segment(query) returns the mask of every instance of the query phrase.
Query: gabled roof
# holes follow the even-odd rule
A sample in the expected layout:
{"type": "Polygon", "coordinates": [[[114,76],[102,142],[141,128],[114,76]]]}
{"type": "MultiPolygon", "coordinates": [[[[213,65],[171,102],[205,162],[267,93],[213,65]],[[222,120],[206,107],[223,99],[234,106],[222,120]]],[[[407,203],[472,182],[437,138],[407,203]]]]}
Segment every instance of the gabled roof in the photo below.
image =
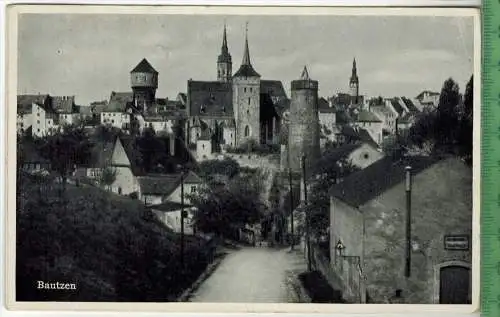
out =
{"type": "Polygon", "coordinates": [[[328,160],[333,161],[337,161],[344,157],[348,156],[350,154],[355,150],[361,147],[363,143],[357,143],[353,144],[346,144],[336,148],[328,148],[323,155],[323,157],[328,158],[328,160]]]}
{"type": "Polygon", "coordinates": [[[429,94],[431,96],[435,96],[440,95],[440,93],[427,90],[425,90],[421,92],[416,98],[417,99],[421,99],[424,95],[425,94],[429,94]]]}
{"type": "Polygon", "coordinates": [[[149,73],[158,74],[158,73],[144,57],[139,64],[130,72],[133,73],[149,73]]]}
{"type": "Polygon", "coordinates": [[[103,168],[110,165],[112,161],[112,157],[114,148],[114,142],[99,142],[94,145],[91,149],[90,161],[88,167],[95,168],[103,168]]]}
{"type": "Polygon", "coordinates": [[[403,97],[401,98],[410,112],[411,113],[415,114],[416,113],[420,113],[420,111],[411,100],[405,97],[403,97]]]}
{"type": "Polygon", "coordinates": [[[356,172],[347,177],[340,184],[333,186],[330,190],[330,195],[356,208],[363,205],[373,199],[405,180],[405,169],[408,165],[412,167],[412,175],[418,174],[438,162],[438,159],[420,156],[407,157],[395,162],[392,157],[388,156],[383,158],[362,170],[356,172]]]}
{"type": "Polygon", "coordinates": [[[394,98],[390,99],[391,104],[395,110],[399,115],[402,115],[404,111],[404,108],[400,105],[398,100],[396,99],[398,98],[394,98]]]}
{"type": "Polygon", "coordinates": [[[113,91],[110,96],[110,99],[108,103],[101,112],[126,112],[127,108],[132,105],[133,101],[133,93],[131,92],[115,92],[113,91]]]}
{"type": "Polygon", "coordinates": [[[241,65],[237,72],[232,76],[235,77],[261,77],[261,75],[255,71],[252,65],[241,65]]]}
{"type": "Polygon", "coordinates": [[[357,132],[360,140],[376,148],[378,148],[378,145],[376,141],[374,140],[373,139],[367,130],[362,128],[359,128],[357,132]]]}
{"type": "Polygon", "coordinates": [[[32,109],[32,104],[35,103],[41,105],[46,105],[49,95],[47,94],[42,94],[44,95],[37,94],[39,95],[17,95],[17,113],[20,114],[27,114],[31,113],[32,109]]]}
{"type": "Polygon", "coordinates": [[[374,113],[367,111],[363,110],[359,112],[359,113],[357,116],[357,121],[360,122],[372,122],[370,123],[382,122],[374,113]]]}
{"type": "Polygon", "coordinates": [[[185,175],[184,182],[184,183],[189,184],[199,184],[203,182],[203,180],[196,174],[192,171],[190,171],[185,175]]]}
{"type": "Polygon", "coordinates": [[[52,99],[52,107],[56,113],[73,113],[75,109],[74,108],[75,104],[74,103],[75,97],[73,96],[53,96],[52,99]]]}
{"type": "Polygon", "coordinates": [[[194,81],[190,80],[188,83],[188,88],[189,112],[190,116],[222,116],[233,117],[232,91],[231,83],[212,81],[194,81]]]}
{"type": "Polygon", "coordinates": [[[183,205],[180,203],[168,201],[166,201],[160,204],[152,205],[150,207],[153,209],[165,212],[177,211],[182,209],[183,207],[186,209],[190,208],[193,206],[186,204],[183,205]]]}
{"type": "Polygon", "coordinates": [[[328,100],[322,97],[318,99],[318,111],[321,113],[334,113],[337,111],[335,107],[334,108],[333,104],[331,108],[328,100]]]}
{"type": "Polygon", "coordinates": [[[174,175],[148,176],[144,176],[138,177],[138,181],[140,186],[141,193],[147,195],[157,195],[168,196],[174,192],[180,184],[181,179],[180,174],[172,174],[174,175]]]}

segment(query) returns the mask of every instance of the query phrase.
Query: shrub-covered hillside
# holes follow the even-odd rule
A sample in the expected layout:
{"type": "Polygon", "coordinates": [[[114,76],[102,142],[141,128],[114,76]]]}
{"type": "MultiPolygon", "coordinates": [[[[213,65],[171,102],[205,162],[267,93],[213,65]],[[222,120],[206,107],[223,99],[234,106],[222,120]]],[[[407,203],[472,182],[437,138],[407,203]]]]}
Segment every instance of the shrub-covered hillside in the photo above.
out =
{"type": "Polygon", "coordinates": [[[147,213],[143,205],[138,201],[111,194],[90,186],[78,187],[68,184],[61,198],[59,189],[61,185],[43,178],[20,174],[18,178],[17,193],[17,253],[16,257],[17,301],[167,301],[172,300],[193,282],[205,268],[210,256],[205,242],[192,238],[186,239],[185,258],[185,270],[181,269],[179,236],[173,233],[147,213]],[[37,284],[40,280],[46,282],[76,283],[76,290],[37,290],[37,284]]]}

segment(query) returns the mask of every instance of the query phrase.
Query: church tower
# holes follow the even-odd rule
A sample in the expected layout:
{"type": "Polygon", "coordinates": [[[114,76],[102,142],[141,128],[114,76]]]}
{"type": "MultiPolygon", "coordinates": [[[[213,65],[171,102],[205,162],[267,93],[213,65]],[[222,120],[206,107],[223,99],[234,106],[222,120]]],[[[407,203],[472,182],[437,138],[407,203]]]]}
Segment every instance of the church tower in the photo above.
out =
{"type": "Polygon", "coordinates": [[[233,105],[236,124],[236,147],[248,141],[253,140],[260,144],[260,75],[256,72],[251,64],[248,42],[248,27],[246,31],[244,53],[242,63],[239,69],[234,75],[232,80],[233,98],[233,105]]]}
{"type": "Polygon", "coordinates": [[[223,38],[221,50],[221,54],[218,56],[217,63],[217,80],[223,82],[228,82],[231,80],[232,70],[232,59],[228,49],[227,42],[226,25],[224,25],[223,38]]]}
{"type": "Polygon", "coordinates": [[[147,110],[155,101],[155,96],[158,85],[158,73],[145,58],[131,71],[131,86],[133,93],[134,105],[138,108],[143,110],[147,110]]]}
{"type": "Polygon", "coordinates": [[[352,71],[352,73],[349,84],[351,99],[351,103],[356,105],[359,101],[359,79],[357,73],[356,61],[354,57],[352,71]]]}

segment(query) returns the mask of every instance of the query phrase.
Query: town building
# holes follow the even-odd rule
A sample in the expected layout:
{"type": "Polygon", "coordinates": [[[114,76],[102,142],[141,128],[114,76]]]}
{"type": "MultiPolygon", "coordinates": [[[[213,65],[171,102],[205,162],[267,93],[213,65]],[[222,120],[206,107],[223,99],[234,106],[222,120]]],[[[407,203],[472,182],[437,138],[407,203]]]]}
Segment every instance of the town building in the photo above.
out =
{"type": "Polygon", "coordinates": [[[465,304],[471,301],[472,170],[456,157],[437,159],[429,157],[415,156],[396,159],[386,157],[345,178],[342,183],[333,187],[330,192],[330,249],[331,269],[340,280],[335,281],[342,290],[344,298],[352,302],[389,303],[397,293],[402,302],[414,304],[432,303],[437,304],[465,304]],[[409,235],[406,230],[408,224],[412,228],[409,235]]]}
{"type": "Polygon", "coordinates": [[[223,147],[240,147],[249,142],[254,142],[258,144],[278,144],[282,113],[288,105],[288,100],[281,81],[261,79],[261,75],[255,70],[251,62],[248,40],[248,30],[245,37],[244,52],[241,67],[232,75],[232,59],[228,49],[226,28],[224,29],[221,53],[217,59],[217,81],[199,81],[190,79],[187,84],[187,108],[186,137],[188,144],[196,144],[203,131],[207,130],[213,141],[212,148],[216,153],[223,147]]]}
{"type": "Polygon", "coordinates": [[[91,151],[89,163],[78,166],[74,174],[75,178],[80,180],[87,179],[97,184],[107,188],[113,192],[122,195],[128,195],[139,192],[139,187],[138,176],[144,175],[144,171],[140,163],[138,151],[132,139],[126,136],[115,137],[114,142],[100,142],[94,145],[91,151]],[[114,181],[110,184],[102,184],[102,176],[105,170],[114,174],[114,181]]]}
{"type": "Polygon", "coordinates": [[[138,177],[138,181],[140,186],[139,199],[147,205],[158,205],[167,202],[182,203],[181,197],[182,197],[181,193],[184,189],[184,203],[189,206],[191,203],[189,196],[197,192],[203,184],[203,180],[193,172],[189,171],[183,177],[180,173],[163,175],[159,174],[152,174],[138,177]]]}
{"type": "Polygon", "coordinates": [[[354,144],[346,144],[336,148],[329,148],[324,152],[323,157],[327,157],[330,161],[339,161],[344,158],[351,164],[359,169],[363,169],[376,162],[384,157],[384,153],[377,147],[372,144],[364,142],[359,142],[354,144]]]}
{"type": "Polygon", "coordinates": [[[156,217],[164,224],[174,232],[179,233],[183,230],[184,234],[191,235],[195,233],[194,223],[194,215],[196,208],[190,205],[183,205],[179,203],[167,201],[167,202],[162,203],[150,206],[151,210],[156,217]],[[185,213],[184,222],[184,226],[185,227],[181,228],[181,214],[183,209],[185,213]]]}
{"type": "Polygon", "coordinates": [[[78,112],[78,107],[75,103],[74,96],[51,96],[47,94],[43,95],[17,95],[17,133],[22,134],[30,129],[32,136],[41,137],[55,133],[61,130],[64,126],[76,124],[80,116],[78,112]]]}
{"type": "Polygon", "coordinates": [[[374,140],[376,144],[381,144],[383,140],[383,126],[384,128],[383,122],[377,115],[372,112],[364,110],[362,110],[357,114],[356,119],[355,126],[363,128],[363,130],[367,131],[370,136],[370,138],[374,140]]]}
{"type": "Polygon", "coordinates": [[[417,100],[420,105],[422,111],[422,108],[426,108],[433,109],[437,107],[439,103],[440,93],[427,90],[424,90],[414,98],[417,100]]]}

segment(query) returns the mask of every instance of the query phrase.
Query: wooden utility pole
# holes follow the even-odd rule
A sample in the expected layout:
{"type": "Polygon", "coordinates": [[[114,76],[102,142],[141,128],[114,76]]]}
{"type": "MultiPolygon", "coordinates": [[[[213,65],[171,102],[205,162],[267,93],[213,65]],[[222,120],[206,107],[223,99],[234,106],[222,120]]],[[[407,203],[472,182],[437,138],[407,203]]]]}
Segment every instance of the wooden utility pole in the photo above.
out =
{"type": "Polygon", "coordinates": [[[306,166],[305,164],[306,156],[304,155],[303,154],[301,163],[302,163],[303,184],[304,190],[304,204],[306,228],[306,239],[307,253],[308,267],[308,271],[312,270],[311,248],[310,237],[310,231],[309,214],[307,208],[307,204],[308,200],[307,193],[306,171],[306,166]]]}

